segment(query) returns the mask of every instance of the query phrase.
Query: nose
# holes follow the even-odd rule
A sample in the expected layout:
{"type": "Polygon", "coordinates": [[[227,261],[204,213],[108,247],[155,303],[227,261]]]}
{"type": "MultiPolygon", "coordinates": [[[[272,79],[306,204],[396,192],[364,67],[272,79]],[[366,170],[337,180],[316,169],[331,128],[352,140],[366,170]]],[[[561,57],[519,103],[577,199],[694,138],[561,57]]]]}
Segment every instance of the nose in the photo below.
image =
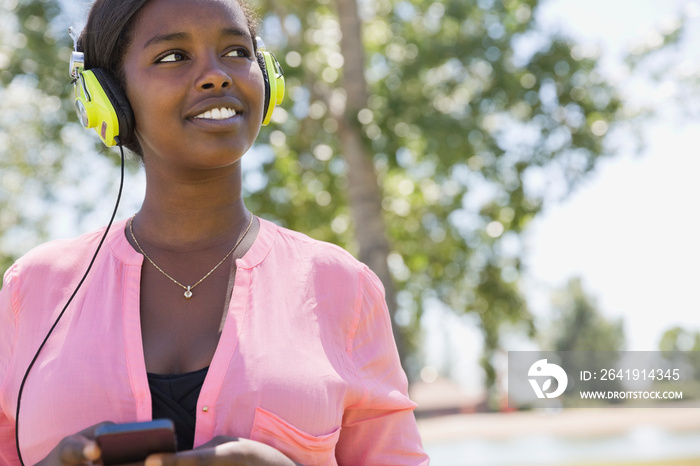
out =
{"type": "Polygon", "coordinates": [[[203,64],[202,69],[196,83],[196,88],[204,90],[216,90],[228,88],[232,85],[232,80],[230,75],[226,71],[218,57],[209,57],[203,64]]]}

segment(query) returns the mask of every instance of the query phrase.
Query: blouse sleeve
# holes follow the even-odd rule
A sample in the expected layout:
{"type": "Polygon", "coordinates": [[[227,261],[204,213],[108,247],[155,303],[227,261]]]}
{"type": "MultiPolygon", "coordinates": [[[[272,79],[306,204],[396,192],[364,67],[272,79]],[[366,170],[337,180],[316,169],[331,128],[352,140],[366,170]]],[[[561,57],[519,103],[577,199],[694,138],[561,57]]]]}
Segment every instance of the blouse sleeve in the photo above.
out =
{"type": "Polygon", "coordinates": [[[373,464],[392,465],[428,465],[429,460],[423,449],[413,412],[416,405],[408,397],[406,376],[401,367],[384,295],[384,289],[378,277],[365,267],[360,284],[360,299],[356,311],[356,330],[350,344],[351,356],[363,389],[363,396],[359,402],[345,409],[339,442],[336,447],[336,458],[339,465],[373,464]]]}
{"type": "Polygon", "coordinates": [[[16,457],[13,416],[6,412],[8,405],[7,393],[6,393],[9,376],[8,371],[10,367],[15,337],[16,324],[13,303],[13,282],[15,278],[16,266],[13,266],[5,272],[2,289],[0,289],[0,464],[15,464],[16,457]]]}

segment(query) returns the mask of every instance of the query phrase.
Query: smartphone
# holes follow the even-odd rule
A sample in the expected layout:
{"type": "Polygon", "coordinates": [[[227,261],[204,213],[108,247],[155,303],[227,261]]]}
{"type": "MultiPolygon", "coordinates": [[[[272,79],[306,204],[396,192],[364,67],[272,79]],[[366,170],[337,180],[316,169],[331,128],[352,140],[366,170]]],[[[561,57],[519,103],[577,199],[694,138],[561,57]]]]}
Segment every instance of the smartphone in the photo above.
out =
{"type": "Polygon", "coordinates": [[[95,432],[96,441],[102,452],[101,460],[104,465],[117,465],[143,461],[149,454],[172,452],[176,452],[176,440],[174,423],[169,419],[158,419],[153,421],[106,425],[98,427],[95,432]]]}

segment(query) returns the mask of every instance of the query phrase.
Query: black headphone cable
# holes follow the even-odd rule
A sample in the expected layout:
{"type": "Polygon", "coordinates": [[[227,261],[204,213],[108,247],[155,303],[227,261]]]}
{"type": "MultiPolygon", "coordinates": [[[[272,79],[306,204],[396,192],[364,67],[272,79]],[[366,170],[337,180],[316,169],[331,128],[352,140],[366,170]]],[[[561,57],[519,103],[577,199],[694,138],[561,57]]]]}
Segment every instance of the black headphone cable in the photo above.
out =
{"type": "Polygon", "coordinates": [[[24,387],[30,371],[37,360],[39,355],[55,328],[86,279],[109,232],[117,212],[121,198],[124,184],[125,170],[125,161],[124,150],[121,142],[118,136],[114,138],[120,150],[121,158],[120,184],[116,201],[112,215],[103,235],[83,276],[42,342],[29,365],[24,375],[18,391],[16,412],[15,419],[15,439],[18,458],[22,466],[25,466],[21,452],[19,440],[19,421],[21,398],[24,387]]]}

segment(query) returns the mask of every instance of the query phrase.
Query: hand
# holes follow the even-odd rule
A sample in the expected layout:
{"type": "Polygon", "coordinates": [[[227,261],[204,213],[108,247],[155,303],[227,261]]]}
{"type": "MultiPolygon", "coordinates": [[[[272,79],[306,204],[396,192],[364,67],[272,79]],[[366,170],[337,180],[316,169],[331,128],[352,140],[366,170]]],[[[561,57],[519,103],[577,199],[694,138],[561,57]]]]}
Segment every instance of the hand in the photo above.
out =
{"type": "Polygon", "coordinates": [[[94,461],[99,461],[101,453],[100,450],[94,439],[94,433],[96,428],[102,425],[114,423],[110,422],[103,422],[87,428],[73,435],[63,438],[55,448],[41,461],[35,466],[72,466],[87,465],[94,461]]]}
{"type": "Polygon", "coordinates": [[[214,466],[218,465],[263,466],[292,466],[297,464],[273,447],[252,440],[221,436],[215,438],[209,442],[193,450],[185,451],[174,454],[155,454],[148,457],[145,462],[145,466],[192,466],[209,465],[214,466]]]}

